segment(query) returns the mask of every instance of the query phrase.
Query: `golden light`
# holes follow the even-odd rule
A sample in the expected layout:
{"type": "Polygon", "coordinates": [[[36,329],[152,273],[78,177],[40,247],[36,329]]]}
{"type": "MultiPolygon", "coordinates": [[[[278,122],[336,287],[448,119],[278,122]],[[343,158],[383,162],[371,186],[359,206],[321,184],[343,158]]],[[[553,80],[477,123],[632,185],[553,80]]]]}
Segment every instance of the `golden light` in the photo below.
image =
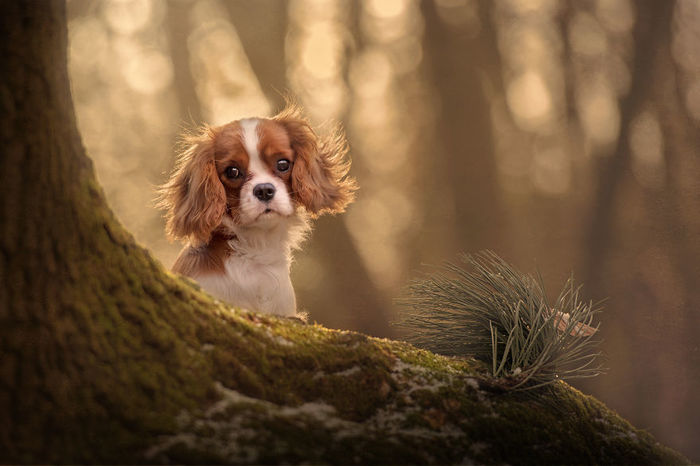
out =
{"type": "Polygon", "coordinates": [[[534,130],[546,123],[551,118],[552,108],[551,96],[548,88],[540,73],[532,69],[526,71],[512,80],[508,85],[507,92],[507,101],[510,109],[520,127],[527,130],[534,130]]]}
{"type": "Polygon", "coordinates": [[[348,5],[344,2],[321,0],[297,0],[289,4],[289,10],[291,25],[287,41],[288,76],[294,91],[300,98],[308,115],[317,123],[339,118],[345,111],[349,100],[347,85],[343,78],[344,69],[346,65],[346,52],[351,45],[349,32],[347,28],[348,5]]]}
{"type": "Polygon", "coordinates": [[[233,120],[254,115],[270,115],[271,108],[252,69],[238,37],[230,23],[220,18],[222,12],[207,3],[196,4],[193,13],[201,21],[191,34],[188,45],[192,59],[191,71],[196,84],[196,88],[206,121],[212,124],[223,124],[233,120]]]}
{"type": "Polygon", "coordinates": [[[542,28],[527,22],[517,24],[507,24],[501,34],[503,40],[499,41],[499,46],[503,51],[507,58],[507,65],[509,69],[515,72],[520,72],[525,69],[529,69],[542,66],[552,59],[552,52],[560,44],[552,41],[550,37],[542,31],[542,28]]]}
{"type": "Polygon", "coordinates": [[[359,206],[350,210],[347,215],[347,224],[352,235],[358,243],[363,257],[373,277],[378,283],[380,287],[387,288],[392,286],[400,276],[401,270],[395,266],[401,262],[400,253],[392,245],[395,235],[402,228],[402,224],[397,223],[397,219],[405,215],[407,219],[403,223],[407,222],[410,208],[407,201],[399,199],[403,195],[393,192],[390,198],[382,198],[377,195],[358,201],[359,206]],[[401,213],[395,209],[400,209],[406,211],[401,213]],[[373,232],[369,236],[367,232],[373,232]]]}
{"type": "Polygon", "coordinates": [[[363,32],[370,40],[382,44],[387,44],[393,42],[406,36],[407,32],[415,30],[423,26],[422,24],[417,5],[415,1],[403,0],[399,1],[393,0],[388,1],[378,0],[373,0],[364,4],[363,13],[361,20],[361,27],[363,32]]]}
{"type": "Polygon", "coordinates": [[[539,13],[543,10],[548,10],[554,7],[557,2],[552,0],[504,0],[502,3],[510,10],[519,15],[525,15],[535,13],[539,13]]]}
{"type": "Polygon", "coordinates": [[[347,15],[350,2],[334,0],[293,0],[289,2],[288,8],[289,18],[298,27],[308,30],[312,30],[317,22],[337,19],[347,15]]]}
{"type": "Polygon", "coordinates": [[[384,19],[396,17],[403,14],[406,10],[410,0],[366,0],[366,10],[372,15],[384,19]]]}
{"type": "Polygon", "coordinates": [[[95,18],[88,17],[77,19],[71,22],[71,26],[69,30],[69,52],[71,61],[77,60],[84,68],[88,68],[92,71],[99,71],[100,68],[99,64],[101,59],[108,51],[109,45],[108,31],[103,22],[95,18]]]}
{"type": "Polygon", "coordinates": [[[619,112],[616,97],[607,81],[602,77],[589,82],[583,82],[577,89],[577,104],[580,117],[585,134],[594,145],[603,146],[615,143],[619,133],[619,112]]]}
{"type": "Polygon", "coordinates": [[[340,71],[341,62],[344,51],[344,46],[342,38],[338,34],[338,30],[337,25],[330,21],[324,21],[316,24],[315,28],[303,37],[301,45],[302,49],[301,61],[307,72],[317,79],[329,79],[335,77],[340,71]]]}
{"type": "Polygon", "coordinates": [[[359,55],[353,62],[349,79],[355,94],[362,98],[375,98],[382,97],[387,91],[392,83],[394,75],[393,68],[386,54],[377,47],[370,47],[359,55]]]}
{"type": "Polygon", "coordinates": [[[154,5],[152,0],[109,0],[103,4],[103,15],[110,28],[119,34],[128,35],[134,34],[148,25],[153,22],[153,15],[154,5]]]}
{"type": "Polygon", "coordinates": [[[172,60],[160,51],[151,49],[139,49],[130,55],[122,72],[125,80],[131,88],[143,94],[152,94],[163,91],[171,84],[173,77],[172,60]]]}

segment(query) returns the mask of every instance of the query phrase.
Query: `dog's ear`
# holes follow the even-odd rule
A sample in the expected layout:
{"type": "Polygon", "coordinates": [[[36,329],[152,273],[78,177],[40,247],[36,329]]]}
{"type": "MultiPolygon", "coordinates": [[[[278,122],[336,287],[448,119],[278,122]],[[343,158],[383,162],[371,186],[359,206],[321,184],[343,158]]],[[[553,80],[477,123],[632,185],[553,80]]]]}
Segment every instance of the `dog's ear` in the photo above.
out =
{"type": "Polygon", "coordinates": [[[324,213],[340,213],[353,199],[357,186],[354,179],[346,177],[351,164],[347,156],[348,149],[345,137],[340,128],[335,128],[325,139],[318,139],[307,120],[302,117],[298,108],[288,104],[287,108],[273,118],[285,128],[289,136],[291,146],[295,154],[291,177],[293,198],[315,217],[324,213]]]}
{"type": "Polygon", "coordinates": [[[208,241],[212,232],[220,223],[226,208],[226,197],[225,190],[217,174],[215,163],[215,130],[205,126],[198,134],[186,137],[184,141],[184,149],[178,157],[175,167],[168,182],[160,187],[158,206],[166,210],[166,232],[171,239],[188,239],[195,244],[201,244],[208,241]]]}

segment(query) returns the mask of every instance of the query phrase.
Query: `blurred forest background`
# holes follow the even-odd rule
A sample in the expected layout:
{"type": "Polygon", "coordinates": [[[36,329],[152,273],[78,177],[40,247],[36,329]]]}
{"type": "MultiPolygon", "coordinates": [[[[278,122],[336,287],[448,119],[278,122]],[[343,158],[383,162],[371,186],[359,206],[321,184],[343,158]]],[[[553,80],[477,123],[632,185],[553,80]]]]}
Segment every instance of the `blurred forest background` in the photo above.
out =
{"type": "Polygon", "coordinates": [[[378,336],[401,337],[389,324],[396,314],[391,300],[428,265],[455,259],[458,253],[490,248],[526,272],[540,269],[550,292],[555,295],[573,270],[587,299],[609,298],[601,318],[608,374],[576,385],[695,460],[700,460],[700,68],[700,2],[696,0],[434,0],[249,0],[69,0],[70,70],[80,129],[112,208],[140,242],[169,268],[181,246],[166,242],[161,215],[153,206],[154,189],[172,168],[175,143],[183,129],[204,122],[220,124],[246,116],[270,116],[282,107],[285,91],[295,95],[315,124],[338,120],[346,127],[354,163],[352,172],[362,187],[357,201],[344,216],[320,219],[307,246],[297,255],[292,275],[300,305],[317,321],[331,327],[360,330],[378,336]]]}

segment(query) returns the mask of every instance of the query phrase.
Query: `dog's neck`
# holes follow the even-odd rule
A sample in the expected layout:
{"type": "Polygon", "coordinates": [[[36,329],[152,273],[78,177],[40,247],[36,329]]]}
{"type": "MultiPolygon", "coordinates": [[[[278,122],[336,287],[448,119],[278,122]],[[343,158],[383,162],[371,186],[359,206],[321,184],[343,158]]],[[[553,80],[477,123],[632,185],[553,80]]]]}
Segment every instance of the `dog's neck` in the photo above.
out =
{"type": "Polygon", "coordinates": [[[200,246],[191,245],[181,253],[173,267],[174,271],[191,277],[198,281],[202,288],[217,298],[235,306],[266,313],[288,316],[293,316],[296,311],[296,302],[290,276],[291,252],[300,244],[309,228],[307,218],[303,211],[288,217],[270,218],[268,223],[254,228],[237,225],[232,221],[224,222],[215,230],[207,243],[200,246]]]}
{"type": "Polygon", "coordinates": [[[225,237],[232,252],[232,256],[251,261],[263,265],[271,265],[283,262],[290,264],[292,251],[299,248],[310,229],[308,217],[304,212],[299,211],[290,216],[279,218],[269,224],[262,226],[242,226],[235,223],[230,217],[226,216],[218,233],[225,237]]]}

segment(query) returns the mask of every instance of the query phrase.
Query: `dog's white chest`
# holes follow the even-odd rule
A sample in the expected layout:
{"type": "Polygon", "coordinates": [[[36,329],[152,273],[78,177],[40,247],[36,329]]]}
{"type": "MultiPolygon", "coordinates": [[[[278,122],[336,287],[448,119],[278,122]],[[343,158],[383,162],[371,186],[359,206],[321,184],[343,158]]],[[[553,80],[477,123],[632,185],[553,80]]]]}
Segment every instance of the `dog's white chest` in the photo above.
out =
{"type": "Polygon", "coordinates": [[[285,259],[271,263],[262,263],[246,256],[233,255],[226,260],[225,267],[227,273],[199,276],[195,278],[205,290],[214,296],[235,306],[255,311],[285,316],[292,316],[296,314],[296,308],[295,297],[289,273],[289,263],[285,259]]]}

